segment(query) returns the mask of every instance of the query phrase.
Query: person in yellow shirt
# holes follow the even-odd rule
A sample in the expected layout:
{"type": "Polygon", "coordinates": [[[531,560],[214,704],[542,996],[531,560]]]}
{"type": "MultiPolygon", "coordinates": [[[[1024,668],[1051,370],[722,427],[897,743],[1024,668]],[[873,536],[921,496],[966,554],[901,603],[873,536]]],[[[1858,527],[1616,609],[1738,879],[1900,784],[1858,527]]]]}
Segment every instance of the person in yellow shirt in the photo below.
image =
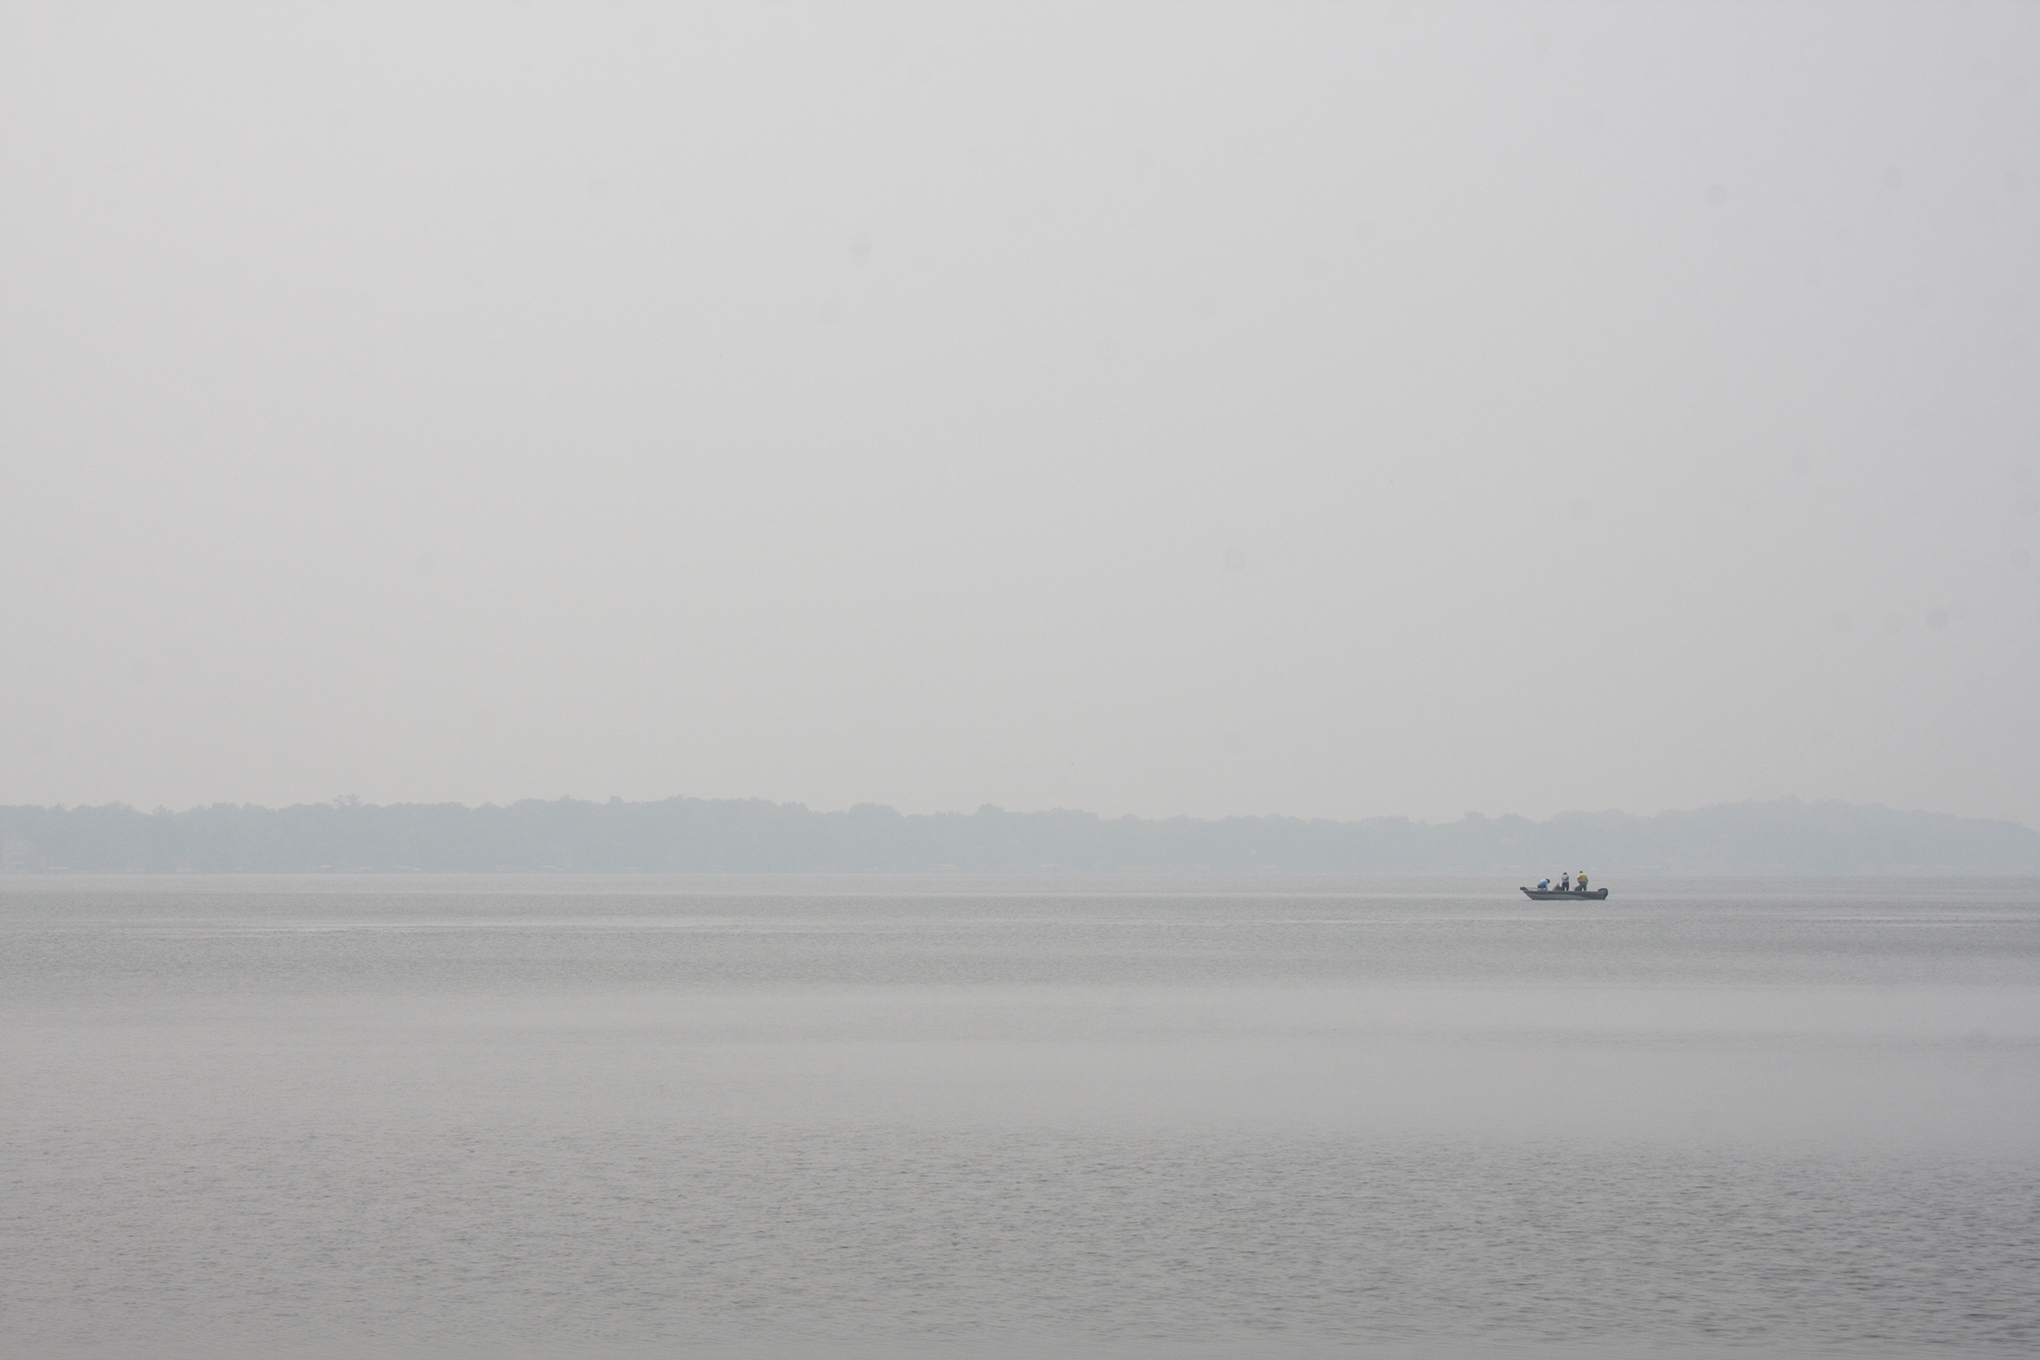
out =
{"type": "Polygon", "coordinates": [[[1577,877],[1575,887],[1577,891],[1586,891],[1588,883],[1588,876],[1585,870],[1581,870],[1577,877]]]}

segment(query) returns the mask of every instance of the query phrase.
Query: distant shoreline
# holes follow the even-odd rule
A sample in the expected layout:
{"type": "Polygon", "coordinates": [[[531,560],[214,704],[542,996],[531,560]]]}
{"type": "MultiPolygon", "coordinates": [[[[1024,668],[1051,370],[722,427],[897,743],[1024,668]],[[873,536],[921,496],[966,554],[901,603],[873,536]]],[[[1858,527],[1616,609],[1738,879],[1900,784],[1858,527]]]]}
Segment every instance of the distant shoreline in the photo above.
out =
{"type": "Polygon", "coordinates": [[[2040,832],[2009,822],[1793,799],[1741,803],[1641,817],[1620,813],[1565,813],[1543,821],[1473,814],[1449,824],[1382,818],[1348,822],[1271,817],[1141,819],[1065,811],[1015,813],[988,806],[969,814],[906,814],[874,805],[821,813],[793,803],[675,798],[653,802],[525,801],[502,806],[334,803],[275,808],[225,805],[150,814],[126,807],[0,807],[0,871],[15,873],[306,874],[774,874],[1525,875],[1524,882],[1585,867],[1603,881],[1611,874],[1690,876],[2017,876],[2040,873],[2040,832]]]}

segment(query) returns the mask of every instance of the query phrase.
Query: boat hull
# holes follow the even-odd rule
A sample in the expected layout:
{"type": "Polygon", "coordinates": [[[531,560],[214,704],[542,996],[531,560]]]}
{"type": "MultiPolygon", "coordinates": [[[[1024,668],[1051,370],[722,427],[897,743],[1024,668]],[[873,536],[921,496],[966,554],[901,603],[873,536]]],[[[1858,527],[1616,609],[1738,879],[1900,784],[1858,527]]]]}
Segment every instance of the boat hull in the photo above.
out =
{"type": "Polygon", "coordinates": [[[1606,900],[1609,891],[1606,887],[1584,891],[1576,890],[1540,890],[1523,886],[1520,891],[1533,900],[1543,901],[1552,900],[1606,900]]]}

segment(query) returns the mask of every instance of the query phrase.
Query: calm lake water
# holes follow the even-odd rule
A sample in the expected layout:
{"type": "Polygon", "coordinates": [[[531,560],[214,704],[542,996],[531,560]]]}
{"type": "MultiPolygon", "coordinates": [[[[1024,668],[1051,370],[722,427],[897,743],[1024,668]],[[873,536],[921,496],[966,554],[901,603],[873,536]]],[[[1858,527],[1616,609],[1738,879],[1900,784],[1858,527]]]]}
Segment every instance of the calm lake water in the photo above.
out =
{"type": "Polygon", "coordinates": [[[1529,904],[1503,879],[526,878],[35,878],[0,879],[0,1355],[48,1357],[1116,1356],[1263,1357],[2010,1355],[2040,1351],[2040,881],[1614,881],[1608,903],[1529,904]]]}

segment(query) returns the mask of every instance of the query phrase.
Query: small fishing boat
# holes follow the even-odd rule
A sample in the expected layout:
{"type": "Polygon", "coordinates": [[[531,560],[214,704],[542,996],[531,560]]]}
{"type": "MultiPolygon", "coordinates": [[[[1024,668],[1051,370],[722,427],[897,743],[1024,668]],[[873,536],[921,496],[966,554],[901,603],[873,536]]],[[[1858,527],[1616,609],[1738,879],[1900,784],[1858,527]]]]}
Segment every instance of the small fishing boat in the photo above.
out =
{"type": "Polygon", "coordinates": [[[1583,890],[1541,889],[1521,886],[1520,890],[1530,899],[1539,901],[1558,900],[1605,900],[1608,896],[1609,890],[1605,887],[1583,890]]]}

